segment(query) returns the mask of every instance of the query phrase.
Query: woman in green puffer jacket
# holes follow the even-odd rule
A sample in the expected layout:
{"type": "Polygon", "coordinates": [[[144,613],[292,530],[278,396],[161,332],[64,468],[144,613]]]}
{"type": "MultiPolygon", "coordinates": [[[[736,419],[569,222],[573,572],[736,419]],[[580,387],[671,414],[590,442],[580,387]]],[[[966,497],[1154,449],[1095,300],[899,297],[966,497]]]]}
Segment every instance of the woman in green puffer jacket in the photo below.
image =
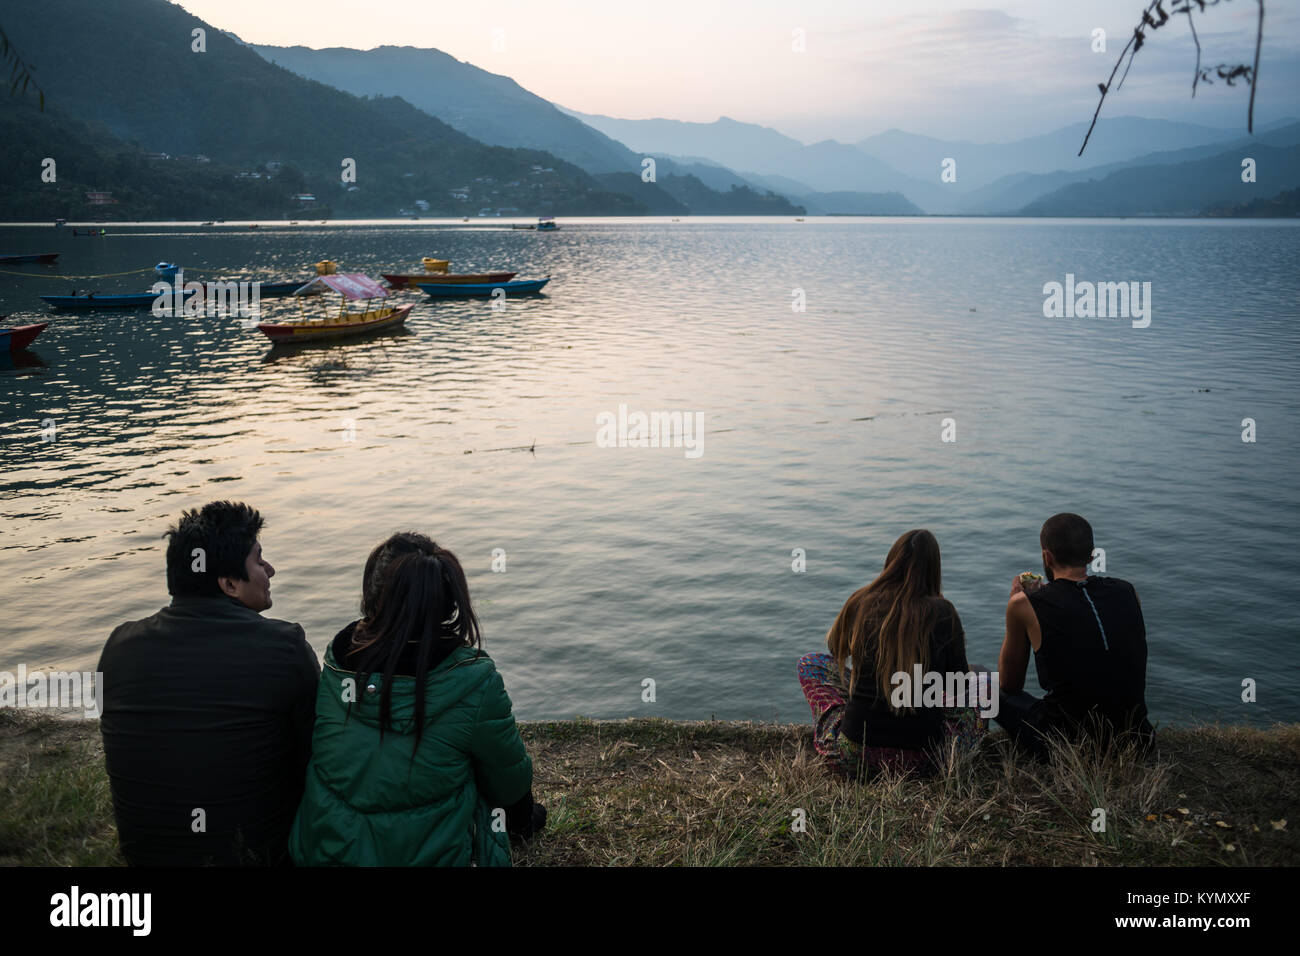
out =
{"type": "Polygon", "coordinates": [[[519,734],[502,678],[484,652],[463,569],[454,555],[423,535],[402,532],[372,551],[364,572],[362,618],[342,630],[327,648],[318,694],[312,753],[302,800],[290,834],[290,851],[297,865],[510,865],[510,836],[530,836],[544,824],[545,810],[531,799],[532,764],[519,734]]]}

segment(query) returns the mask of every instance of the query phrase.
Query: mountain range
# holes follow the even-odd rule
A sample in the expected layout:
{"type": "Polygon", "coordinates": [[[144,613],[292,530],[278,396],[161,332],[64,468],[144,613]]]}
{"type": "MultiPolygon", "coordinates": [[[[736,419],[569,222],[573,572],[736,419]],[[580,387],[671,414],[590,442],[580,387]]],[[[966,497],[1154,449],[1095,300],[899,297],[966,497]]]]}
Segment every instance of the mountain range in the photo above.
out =
{"type": "Polygon", "coordinates": [[[429,215],[654,214],[1041,215],[1045,216],[1237,214],[1231,210],[1289,209],[1266,201],[1300,185],[1300,122],[1288,119],[1261,126],[1256,134],[1128,116],[1100,120],[1083,158],[1076,155],[1087,125],[1081,122],[1009,143],[980,143],[923,136],[894,129],[851,142],[803,143],[769,127],[724,117],[710,124],[661,119],[631,120],[578,112],[552,104],[513,81],[433,49],[391,46],[366,49],[251,46],[165,0],[44,0],[40,18],[2,15],[9,38],[35,70],[51,109],[37,118],[22,97],[0,98],[0,159],[11,168],[32,168],[59,141],[68,179],[56,190],[23,179],[0,188],[0,216],[77,215],[77,194],[117,189],[112,216],[151,215],[295,215],[305,202],[335,217],[420,213],[429,215]],[[1258,164],[1257,182],[1241,182],[1241,160],[1250,155],[1258,164]],[[191,49],[193,28],[206,29],[206,50],[191,49]],[[356,163],[355,182],[338,172],[347,159],[356,163]],[[175,188],[181,179],[192,184],[188,200],[175,188]],[[190,163],[181,176],[172,156],[190,163]]]}

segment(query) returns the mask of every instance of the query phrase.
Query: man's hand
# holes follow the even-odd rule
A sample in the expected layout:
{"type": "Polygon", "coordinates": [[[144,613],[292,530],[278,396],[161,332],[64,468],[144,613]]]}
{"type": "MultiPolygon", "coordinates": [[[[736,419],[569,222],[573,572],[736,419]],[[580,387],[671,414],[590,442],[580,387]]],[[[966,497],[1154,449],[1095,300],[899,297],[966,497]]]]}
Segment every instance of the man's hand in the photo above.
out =
{"type": "Polygon", "coordinates": [[[1032,594],[1042,587],[1044,583],[1040,577],[1032,577],[1026,580],[1023,574],[1014,577],[1011,589],[1011,597],[1018,593],[1032,594]]]}

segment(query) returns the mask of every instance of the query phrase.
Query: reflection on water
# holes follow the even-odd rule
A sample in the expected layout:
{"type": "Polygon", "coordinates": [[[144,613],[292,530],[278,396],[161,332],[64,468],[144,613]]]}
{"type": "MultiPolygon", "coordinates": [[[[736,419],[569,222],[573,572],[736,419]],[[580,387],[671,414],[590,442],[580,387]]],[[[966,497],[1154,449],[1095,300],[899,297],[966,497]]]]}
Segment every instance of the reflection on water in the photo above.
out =
{"type": "MultiPolygon", "coordinates": [[[[278,347],[232,318],[159,318],[147,312],[58,313],[31,351],[0,359],[0,597],[6,605],[0,665],[91,667],[111,627],[166,603],[161,533],[182,509],[224,496],[250,501],[267,515],[264,551],[276,568],[273,614],[301,622],[317,650],[355,615],[362,562],[371,547],[394,529],[421,528],[458,553],[466,566],[493,652],[521,716],[805,717],[793,662],[819,644],[844,598],[878,571],[889,544],[908,527],[930,527],[943,546],[945,591],[963,615],[973,660],[995,660],[1010,577],[1038,565],[1037,528],[1051,512],[1076,509],[1093,521],[1111,573],[1135,582],[1150,628],[1149,703],[1157,719],[1297,720],[1297,614],[1289,572],[1300,520],[1295,503],[1298,229],[1280,224],[1005,221],[693,221],[567,223],[554,235],[498,228],[365,225],[263,228],[119,227],[100,240],[29,229],[0,230],[4,251],[62,251],[59,267],[23,269],[42,276],[106,274],[177,261],[189,280],[294,278],[327,257],[349,272],[411,271],[425,255],[452,259],[452,269],[554,276],[543,295],[491,301],[398,295],[415,306],[403,330],[356,340],[278,347]],[[1044,319],[1042,286],[1070,274],[1093,281],[1151,281],[1152,326],[1136,330],[1124,319],[1044,319]],[[619,408],[703,414],[706,451],[597,447],[595,418],[619,408]],[[1261,681],[1258,704],[1240,703],[1244,677],[1261,681]],[[1243,418],[1257,420],[1259,441],[1241,442],[1243,418]],[[655,704],[640,701],[644,677],[657,681],[655,704]],[[957,441],[939,440],[944,418],[953,418],[957,441]],[[791,571],[795,548],[807,553],[807,572],[791,571]],[[496,548],[507,554],[504,574],[490,570],[496,548]]],[[[68,279],[0,276],[0,308],[17,325],[47,314],[37,294],[63,290],[68,279]]],[[[101,280],[103,293],[143,291],[154,279],[147,273],[101,280]]],[[[268,317],[293,302],[265,300],[268,317]]]]}

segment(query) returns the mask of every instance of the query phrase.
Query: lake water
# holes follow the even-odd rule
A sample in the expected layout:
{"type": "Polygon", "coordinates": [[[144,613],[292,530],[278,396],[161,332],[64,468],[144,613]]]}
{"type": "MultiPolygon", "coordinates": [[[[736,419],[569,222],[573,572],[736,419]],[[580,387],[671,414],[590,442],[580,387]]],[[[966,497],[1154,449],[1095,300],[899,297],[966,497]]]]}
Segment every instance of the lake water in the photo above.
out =
{"type": "Polygon", "coordinates": [[[426,530],[465,563],[486,636],[521,718],[627,717],[808,720],[795,677],[795,658],[818,648],[845,597],[877,574],[890,543],[910,527],[931,528],[943,548],[945,592],[964,618],[970,659],[995,663],[1011,576],[1039,566],[1037,528],[1050,513],[1076,510],[1091,519],[1110,574],[1135,583],[1149,630],[1148,704],[1164,724],[1204,719],[1256,723],[1300,719],[1300,605],[1293,575],[1298,544],[1300,228],[1281,222],[812,219],[573,220],[572,221],[551,235],[480,223],[114,227],[100,240],[44,228],[0,228],[0,252],[61,251],[58,267],[0,266],[43,278],[0,275],[0,309],[14,326],[46,315],[37,293],[145,291],[153,275],[71,280],[177,261],[190,279],[295,277],[327,257],[349,272],[413,271],[423,255],[450,258],[455,271],[510,270],[554,277],[543,296],[509,300],[500,311],[484,300],[416,301],[405,333],[286,352],[232,318],[161,318],[146,312],[58,313],[27,355],[0,361],[0,668],[92,668],[111,628],[166,604],[162,533],[181,511],[220,497],[247,500],[265,513],[264,552],[276,568],[271,615],[301,622],[317,652],[355,615],[366,554],[394,529],[426,530]],[[1079,281],[1150,281],[1150,327],[1121,318],[1045,318],[1043,286],[1070,273],[1079,281]],[[680,448],[600,448],[595,420],[623,403],[632,411],[702,413],[704,454],[692,459],[680,448]],[[1244,678],[1258,681],[1258,702],[1241,702],[1244,678]],[[1256,420],[1257,442],[1242,442],[1243,418],[1256,420]],[[642,679],[655,679],[656,702],[642,702],[642,679]],[[493,549],[505,550],[506,572],[492,572],[493,549]],[[792,571],[793,549],[806,553],[806,572],[792,571]],[[41,440],[44,420],[56,421],[54,441],[41,440]],[[957,441],[940,440],[949,418],[957,441]]]}

